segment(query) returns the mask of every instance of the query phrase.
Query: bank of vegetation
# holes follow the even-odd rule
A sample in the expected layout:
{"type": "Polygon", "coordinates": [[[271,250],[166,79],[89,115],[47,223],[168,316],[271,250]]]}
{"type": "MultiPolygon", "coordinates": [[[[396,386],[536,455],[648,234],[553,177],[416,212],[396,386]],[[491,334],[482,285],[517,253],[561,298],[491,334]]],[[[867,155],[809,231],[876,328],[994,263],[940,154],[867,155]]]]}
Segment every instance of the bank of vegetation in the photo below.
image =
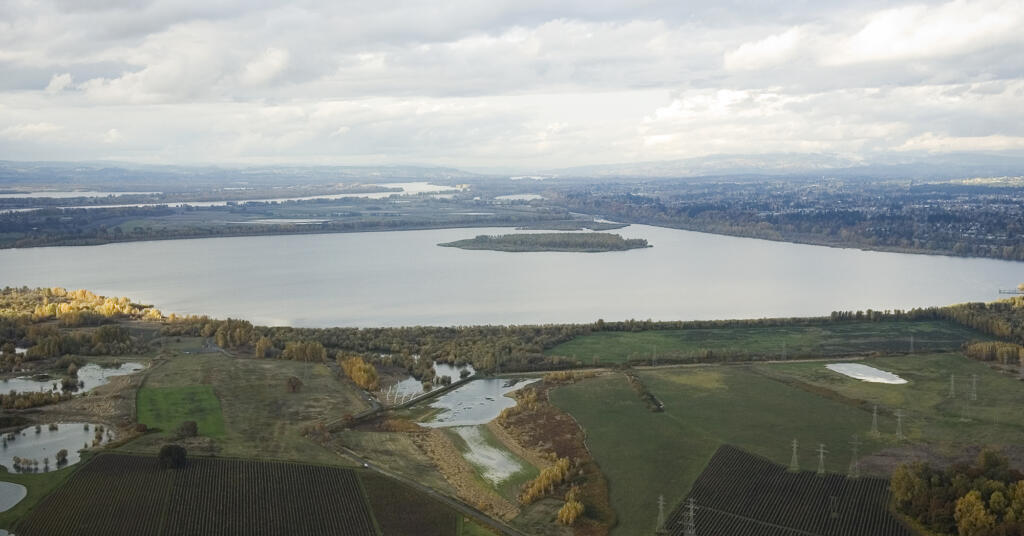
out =
{"type": "Polygon", "coordinates": [[[624,239],[621,235],[608,233],[538,233],[534,234],[479,235],[474,238],[438,244],[441,246],[472,250],[487,250],[511,252],[608,252],[650,247],[646,239],[624,239]]]}

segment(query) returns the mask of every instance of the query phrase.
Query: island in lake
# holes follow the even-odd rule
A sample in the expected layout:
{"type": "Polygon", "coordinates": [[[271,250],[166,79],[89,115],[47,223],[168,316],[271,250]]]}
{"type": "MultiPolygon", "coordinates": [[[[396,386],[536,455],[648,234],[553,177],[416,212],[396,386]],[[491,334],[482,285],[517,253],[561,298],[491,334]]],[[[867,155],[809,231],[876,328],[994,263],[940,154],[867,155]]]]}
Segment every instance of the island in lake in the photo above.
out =
{"type": "Polygon", "coordinates": [[[514,252],[534,252],[547,251],[570,252],[596,252],[619,251],[651,247],[645,239],[625,239],[618,234],[602,233],[538,233],[534,234],[479,235],[474,238],[439,244],[440,246],[476,250],[488,250],[514,252]]]}

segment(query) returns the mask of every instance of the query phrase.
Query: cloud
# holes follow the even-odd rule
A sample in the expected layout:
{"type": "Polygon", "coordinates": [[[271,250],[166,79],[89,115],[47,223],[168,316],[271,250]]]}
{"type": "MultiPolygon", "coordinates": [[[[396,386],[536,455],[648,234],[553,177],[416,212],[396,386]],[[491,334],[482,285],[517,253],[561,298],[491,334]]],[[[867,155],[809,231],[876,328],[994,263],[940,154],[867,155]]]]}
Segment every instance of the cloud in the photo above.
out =
{"type": "Polygon", "coordinates": [[[64,73],[62,74],[57,74],[53,75],[45,89],[46,92],[50,94],[55,94],[60,92],[72,84],[72,77],[70,73],[64,73]]]}
{"type": "Polygon", "coordinates": [[[27,123],[9,126],[0,131],[0,137],[17,140],[34,139],[40,139],[44,140],[49,139],[51,134],[56,133],[62,130],[60,126],[52,123],[44,122],[39,122],[35,123],[27,123]]]}
{"type": "Polygon", "coordinates": [[[1024,32],[1024,0],[833,2],[806,3],[798,11],[773,2],[628,3],[593,1],[494,0],[485,5],[468,0],[423,4],[392,0],[327,4],[265,0],[51,1],[6,3],[0,22],[0,136],[0,158],[83,159],[120,158],[171,163],[259,162],[401,163],[538,168],[672,158],[729,152],[743,153],[832,151],[861,154],[908,150],[1021,150],[1016,140],[1024,135],[1024,32]]]}
{"type": "Polygon", "coordinates": [[[723,63],[727,70],[740,70],[757,69],[776,66],[790,60],[807,45],[805,32],[800,28],[791,28],[782,33],[772,35],[758,41],[744,43],[736,49],[725,54],[723,63]]]}

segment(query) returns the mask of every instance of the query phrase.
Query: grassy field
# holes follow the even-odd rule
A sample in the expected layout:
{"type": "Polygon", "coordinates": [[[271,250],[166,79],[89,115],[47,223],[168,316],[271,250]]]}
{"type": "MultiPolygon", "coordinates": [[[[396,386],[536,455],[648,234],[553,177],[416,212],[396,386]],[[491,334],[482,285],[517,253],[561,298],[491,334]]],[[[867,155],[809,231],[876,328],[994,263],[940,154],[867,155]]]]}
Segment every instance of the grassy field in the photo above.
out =
{"type": "MultiPolygon", "coordinates": [[[[658,495],[663,495],[670,506],[681,500],[720,444],[731,443],[781,463],[789,463],[791,440],[799,439],[803,466],[814,466],[813,448],[823,442],[831,452],[825,461],[830,471],[843,471],[849,462],[848,445],[853,433],[867,434],[871,423],[871,413],[785,385],[743,367],[712,367],[675,369],[640,374],[651,390],[666,405],[663,413],[650,412],[619,373],[582,382],[552,391],[552,402],[573,415],[587,431],[587,441],[598,464],[609,480],[612,504],[620,519],[614,535],[652,534],[656,524],[658,495]]],[[[886,441],[865,441],[860,452],[870,452],[886,446],[886,441]]],[[[883,416],[881,426],[893,427],[891,420],[883,416]]]]}
{"type": "Polygon", "coordinates": [[[200,434],[211,437],[224,437],[224,425],[221,413],[220,404],[210,385],[191,385],[189,386],[158,388],[146,387],[139,390],[137,397],[138,421],[152,428],[158,428],[166,434],[173,434],[176,428],[184,421],[191,420],[197,423],[200,434]]]}
{"type": "Polygon", "coordinates": [[[620,374],[612,374],[557,389],[550,394],[553,402],[576,417],[586,430],[590,448],[610,482],[612,502],[621,522],[613,533],[626,535],[650,533],[654,529],[658,495],[663,494],[672,506],[684,496],[717,447],[726,442],[787,466],[790,460],[792,439],[799,439],[801,468],[816,468],[818,443],[825,443],[827,471],[845,472],[851,459],[851,437],[858,433],[861,457],[896,445],[894,410],[903,408],[906,444],[926,444],[950,451],[968,444],[1019,444],[1024,442],[1024,415],[1019,411],[1024,385],[958,353],[871,358],[861,362],[897,374],[910,382],[901,386],[862,382],[825,369],[823,363],[788,363],[655,369],[638,373],[653,394],[665,404],[665,413],[650,413],[620,374]],[[963,409],[969,397],[970,376],[978,375],[978,400],[971,402],[964,421],[963,409]],[[869,435],[873,405],[879,405],[879,438],[869,435]],[[950,373],[961,379],[956,398],[948,398],[950,373]]]}
{"type": "Polygon", "coordinates": [[[547,350],[545,354],[574,357],[588,364],[624,363],[628,360],[673,359],[684,359],[702,355],[706,351],[751,357],[792,358],[879,352],[906,352],[910,350],[912,336],[914,349],[919,352],[957,350],[965,340],[989,338],[979,333],[946,321],[888,321],[884,322],[848,322],[810,326],[764,327],[661,330],[638,332],[600,332],[576,338],[547,350]]]}
{"type": "Polygon", "coordinates": [[[454,495],[455,491],[438,471],[429,458],[413,442],[409,434],[397,432],[362,431],[348,429],[336,434],[336,442],[357,452],[365,459],[435,489],[454,495]]]}
{"type": "Polygon", "coordinates": [[[1019,410],[1024,397],[1024,384],[1014,377],[997,372],[983,363],[973,361],[956,354],[932,354],[909,357],[886,357],[871,359],[867,364],[896,374],[909,382],[905,387],[859,381],[827,370],[819,363],[804,363],[755,365],[756,369],[784,382],[794,382],[828,390],[848,398],[879,406],[880,410],[890,414],[897,408],[904,412],[904,431],[910,439],[952,448],[961,443],[1004,445],[1011,444],[1024,444],[1024,414],[1019,410]],[[971,400],[972,376],[977,376],[977,400],[971,400]],[[954,376],[954,396],[950,397],[950,375],[954,376]]]}
{"type": "MultiPolygon", "coordinates": [[[[170,358],[149,372],[142,391],[171,389],[171,391],[198,386],[210,390],[219,402],[223,423],[223,434],[214,437],[218,455],[341,464],[346,462],[334,453],[303,436],[303,428],[322,419],[335,419],[347,413],[357,413],[368,407],[355,388],[335,377],[335,373],[327,365],[278,360],[261,360],[232,357],[219,353],[179,355],[170,358]],[[284,380],[290,376],[297,376],[304,383],[298,393],[288,393],[284,380]]],[[[121,447],[130,452],[151,453],[157,451],[164,440],[160,434],[149,434],[121,447]]],[[[140,418],[145,406],[140,406],[140,418]]]]}

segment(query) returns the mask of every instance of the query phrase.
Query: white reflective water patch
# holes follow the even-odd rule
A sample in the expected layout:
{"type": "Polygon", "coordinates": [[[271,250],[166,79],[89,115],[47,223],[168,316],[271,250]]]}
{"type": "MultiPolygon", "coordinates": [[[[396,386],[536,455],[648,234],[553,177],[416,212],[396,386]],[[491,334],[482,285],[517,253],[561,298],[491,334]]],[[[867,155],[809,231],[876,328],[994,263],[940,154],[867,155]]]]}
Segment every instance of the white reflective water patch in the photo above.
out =
{"type": "Polygon", "coordinates": [[[844,375],[863,381],[876,383],[895,384],[905,384],[909,382],[892,373],[888,372],[866,365],[855,363],[837,363],[826,365],[826,368],[844,375]]]}

